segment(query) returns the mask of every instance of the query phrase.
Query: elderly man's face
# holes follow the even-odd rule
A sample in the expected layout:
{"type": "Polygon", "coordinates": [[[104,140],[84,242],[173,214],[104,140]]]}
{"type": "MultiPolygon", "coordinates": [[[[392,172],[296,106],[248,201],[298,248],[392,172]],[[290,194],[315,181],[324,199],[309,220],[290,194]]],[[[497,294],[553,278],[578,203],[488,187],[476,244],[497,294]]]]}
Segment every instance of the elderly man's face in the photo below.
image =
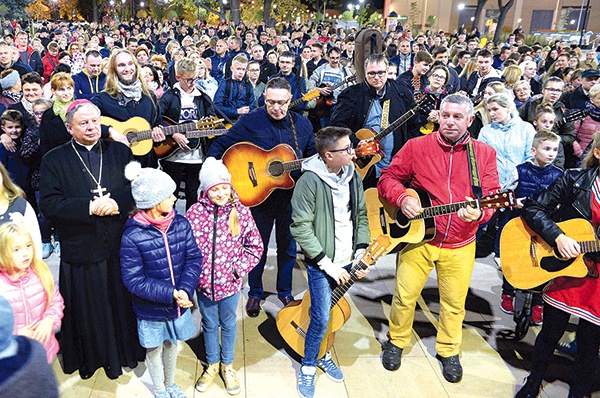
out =
{"type": "Polygon", "coordinates": [[[467,129],[471,124],[474,118],[474,115],[469,116],[468,109],[466,104],[459,104],[446,102],[440,111],[440,115],[439,122],[440,126],[439,130],[442,135],[451,142],[455,142],[461,138],[467,131],[467,129]]]}
{"type": "Polygon", "coordinates": [[[100,115],[97,110],[93,105],[83,105],[76,111],[70,124],[68,122],[66,125],[69,132],[75,141],[82,145],[94,145],[100,138],[101,131],[100,122],[100,115]]]}

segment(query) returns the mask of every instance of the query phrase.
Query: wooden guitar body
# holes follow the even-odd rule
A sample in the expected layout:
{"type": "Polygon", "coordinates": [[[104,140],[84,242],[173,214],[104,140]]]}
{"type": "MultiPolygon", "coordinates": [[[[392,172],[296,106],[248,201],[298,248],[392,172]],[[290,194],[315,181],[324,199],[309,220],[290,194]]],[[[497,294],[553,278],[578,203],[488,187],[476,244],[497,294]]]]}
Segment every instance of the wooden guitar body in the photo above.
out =
{"type": "MultiPolygon", "coordinates": [[[[392,244],[386,254],[400,251],[407,243],[417,243],[425,239],[431,239],[435,233],[434,219],[416,220],[410,222],[408,227],[401,228],[397,223],[393,215],[398,215],[399,210],[391,205],[383,198],[378,193],[377,188],[370,188],[365,190],[365,198],[370,232],[371,236],[375,236],[384,235],[389,237],[392,244]]],[[[417,192],[411,189],[408,194],[419,199],[417,192]]]]}
{"type": "MultiPolygon", "coordinates": [[[[575,258],[564,260],[556,257],[554,249],[537,234],[519,217],[509,221],[503,229],[500,240],[500,255],[502,263],[502,270],[508,282],[518,289],[531,289],[560,276],[566,276],[580,278],[585,277],[589,272],[582,254],[575,258]]],[[[557,223],[561,230],[568,236],[578,241],[586,241],[595,242],[595,236],[593,226],[585,219],[573,219],[557,223]]]]}
{"type": "MultiPolygon", "coordinates": [[[[357,153],[357,157],[354,161],[356,170],[359,174],[363,180],[368,173],[375,164],[385,157],[384,153],[379,146],[377,153],[373,153],[370,155],[362,157],[357,153]]],[[[362,141],[367,139],[367,141],[372,140],[378,134],[372,129],[367,127],[359,130],[355,133],[356,138],[362,141]]]]}
{"type": "Polygon", "coordinates": [[[147,130],[151,130],[152,128],[146,120],[140,117],[134,117],[125,121],[119,121],[102,115],[101,120],[101,124],[114,128],[119,132],[127,137],[131,145],[131,151],[136,156],[142,156],[150,152],[153,147],[153,143],[152,139],[136,140],[137,132],[147,130]]]}
{"type": "Polygon", "coordinates": [[[227,149],[223,155],[222,159],[232,176],[231,182],[238,194],[241,202],[248,207],[252,207],[262,203],[276,188],[290,189],[294,186],[294,182],[289,173],[285,169],[283,163],[297,160],[294,150],[288,144],[280,144],[272,149],[267,151],[249,142],[240,142],[227,149]]]}
{"type": "MultiPolygon", "coordinates": [[[[297,301],[292,303],[280,310],[277,316],[276,323],[278,329],[281,335],[288,345],[299,355],[304,356],[305,340],[306,335],[310,321],[310,316],[309,312],[310,304],[310,292],[307,291],[301,301],[297,301]]],[[[351,310],[347,301],[342,297],[331,309],[330,318],[327,331],[320,347],[318,358],[321,358],[330,349],[334,342],[335,334],[347,321],[351,315],[351,310]]]]}

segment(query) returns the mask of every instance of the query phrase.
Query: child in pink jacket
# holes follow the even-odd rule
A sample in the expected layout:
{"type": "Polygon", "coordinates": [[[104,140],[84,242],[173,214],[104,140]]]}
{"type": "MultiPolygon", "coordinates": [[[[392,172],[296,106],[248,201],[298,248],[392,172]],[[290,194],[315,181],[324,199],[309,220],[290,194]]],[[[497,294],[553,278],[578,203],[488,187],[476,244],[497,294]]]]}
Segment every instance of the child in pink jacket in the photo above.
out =
{"type": "Polygon", "coordinates": [[[64,306],[63,299],[54,283],[53,277],[48,267],[41,259],[36,256],[34,243],[29,232],[23,223],[7,223],[0,226],[0,293],[11,305],[14,311],[15,323],[13,333],[32,338],[43,344],[46,350],[48,363],[52,363],[59,349],[59,345],[54,332],[60,329],[64,306]]]}
{"type": "Polygon", "coordinates": [[[244,278],[258,263],[263,253],[262,239],[249,209],[241,203],[231,184],[231,176],[222,161],[207,157],[200,174],[201,194],[197,203],[190,207],[186,215],[191,224],[194,237],[203,255],[202,271],[197,289],[198,302],[202,315],[202,322],[208,366],[196,383],[196,389],[202,393],[208,390],[220,370],[227,392],[232,395],[238,394],[241,388],[232,364],[234,357],[234,352],[237,326],[236,311],[240,298],[244,278]],[[219,327],[221,330],[219,344],[219,327]]]}

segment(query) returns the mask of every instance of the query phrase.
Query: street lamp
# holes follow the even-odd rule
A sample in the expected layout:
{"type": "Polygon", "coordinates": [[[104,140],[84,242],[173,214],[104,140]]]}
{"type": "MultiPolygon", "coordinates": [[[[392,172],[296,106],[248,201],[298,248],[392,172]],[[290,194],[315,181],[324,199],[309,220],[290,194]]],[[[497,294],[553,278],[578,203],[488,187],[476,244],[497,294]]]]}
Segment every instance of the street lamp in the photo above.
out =
{"type": "Polygon", "coordinates": [[[459,4],[458,5],[458,10],[462,11],[465,7],[465,4],[461,3],[459,4]]]}

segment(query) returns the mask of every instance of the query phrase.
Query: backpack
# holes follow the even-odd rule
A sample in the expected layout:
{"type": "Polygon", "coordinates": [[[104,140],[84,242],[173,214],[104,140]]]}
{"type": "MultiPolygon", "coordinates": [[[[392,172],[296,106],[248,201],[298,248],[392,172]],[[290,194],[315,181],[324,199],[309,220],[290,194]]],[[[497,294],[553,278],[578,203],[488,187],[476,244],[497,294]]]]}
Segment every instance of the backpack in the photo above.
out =
{"type": "Polygon", "coordinates": [[[364,62],[371,54],[381,54],[383,51],[383,37],[380,31],[374,28],[364,28],[357,33],[355,40],[355,61],[354,61],[358,84],[365,80],[364,62]]]}

